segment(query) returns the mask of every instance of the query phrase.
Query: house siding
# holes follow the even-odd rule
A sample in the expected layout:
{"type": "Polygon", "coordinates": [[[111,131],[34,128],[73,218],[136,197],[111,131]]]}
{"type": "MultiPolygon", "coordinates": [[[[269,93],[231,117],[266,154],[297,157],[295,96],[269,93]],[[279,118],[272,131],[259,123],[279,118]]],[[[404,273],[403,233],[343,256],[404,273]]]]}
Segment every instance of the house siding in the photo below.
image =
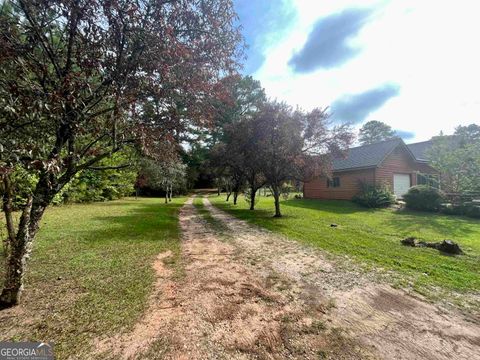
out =
{"type": "Polygon", "coordinates": [[[327,187],[327,177],[320,177],[308,182],[304,184],[304,198],[321,199],[332,199],[349,200],[353,198],[356,194],[360,192],[362,182],[373,184],[375,180],[375,169],[370,169],[336,172],[333,173],[332,177],[340,177],[340,187],[327,187]]]}
{"type": "Polygon", "coordinates": [[[411,182],[411,186],[415,186],[417,183],[417,177],[416,175],[418,172],[432,174],[436,174],[437,172],[427,164],[418,163],[413,160],[407,150],[403,147],[399,146],[376,168],[375,173],[376,183],[388,186],[391,191],[393,191],[393,180],[394,174],[406,174],[410,175],[411,182]]]}
{"type": "Polygon", "coordinates": [[[357,170],[352,170],[333,172],[332,177],[340,177],[340,187],[327,187],[327,177],[320,177],[304,183],[304,197],[315,199],[329,199],[350,200],[361,191],[361,187],[362,183],[385,185],[393,192],[393,180],[394,174],[410,174],[411,186],[416,185],[416,174],[419,172],[429,174],[437,174],[438,172],[428,165],[414,161],[406,148],[402,146],[397,146],[382,162],[378,167],[369,169],[357,170]]]}

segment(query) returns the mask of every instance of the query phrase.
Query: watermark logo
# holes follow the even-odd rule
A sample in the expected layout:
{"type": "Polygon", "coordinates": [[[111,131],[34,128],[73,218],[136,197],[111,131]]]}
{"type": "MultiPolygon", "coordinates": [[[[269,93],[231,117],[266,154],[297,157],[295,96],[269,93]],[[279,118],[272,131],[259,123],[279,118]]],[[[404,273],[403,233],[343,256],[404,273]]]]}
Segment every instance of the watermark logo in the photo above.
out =
{"type": "Polygon", "coordinates": [[[53,343],[35,342],[0,342],[0,360],[53,360],[54,358],[53,343]]]}

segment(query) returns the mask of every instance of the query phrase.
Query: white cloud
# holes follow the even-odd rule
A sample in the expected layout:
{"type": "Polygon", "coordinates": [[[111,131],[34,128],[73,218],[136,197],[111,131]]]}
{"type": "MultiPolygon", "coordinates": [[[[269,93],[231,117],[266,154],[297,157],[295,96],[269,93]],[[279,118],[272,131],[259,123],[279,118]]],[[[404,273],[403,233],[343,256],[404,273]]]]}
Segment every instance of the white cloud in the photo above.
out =
{"type": "Polygon", "coordinates": [[[297,21],[287,36],[279,43],[273,43],[266,47],[266,60],[261,68],[253,75],[262,82],[270,96],[310,109],[317,106],[327,106],[344,94],[362,92],[388,82],[398,84],[401,89],[398,96],[389,100],[384,106],[369,115],[366,120],[374,119],[386,122],[394,128],[414,132],[417,140],[424,140],[443,131],[449,134],[458,124],[480,123],[480,92],[478,88],[480,81],[480,49],[477,44],[480,24],[477,19],[479,5],[477,1],[416,1],[412,0],[372,1],[361,2],[364,7],[375,7],[376,11],[372,21],[362,29],[355,40],[355,44],[363,49],[360,54],[338,68],[318,71],[308,74],[295,74],[287,64],[294,52],[299,50],[305,42],[313,25],[319,18],[347,8],[360,6],[358,1],[346,1],[325,2],[306,0],[292,0],[298,11],[297,21]]]}

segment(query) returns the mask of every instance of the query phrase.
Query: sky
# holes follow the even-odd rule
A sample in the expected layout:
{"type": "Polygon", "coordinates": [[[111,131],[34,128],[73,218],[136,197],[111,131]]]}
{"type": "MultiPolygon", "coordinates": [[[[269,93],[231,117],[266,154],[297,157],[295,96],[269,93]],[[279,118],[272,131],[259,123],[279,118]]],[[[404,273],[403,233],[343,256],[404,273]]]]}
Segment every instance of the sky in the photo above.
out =
{"type": "Polygon", "coordinates": [[[336,123],[348,123],[358,128],[368,120],[378,120],[388,124],[408,143],[427,140],[441,132],[451,134],[457,125],[480,124],[480,22],[478,18],[480,3],[476,0],[363,0],[234,0],[248,49],[243,73],[261,81],[269,97],[308,109],[329,107],[332,121],[336,123]]]}

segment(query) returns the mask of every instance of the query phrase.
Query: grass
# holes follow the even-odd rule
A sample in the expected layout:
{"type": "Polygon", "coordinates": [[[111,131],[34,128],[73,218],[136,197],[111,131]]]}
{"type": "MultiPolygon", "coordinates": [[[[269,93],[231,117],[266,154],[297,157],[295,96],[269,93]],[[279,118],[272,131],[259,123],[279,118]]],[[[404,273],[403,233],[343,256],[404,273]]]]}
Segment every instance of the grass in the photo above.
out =
{"type": "Polygon", "coordinates": [[[212,215],[210,211],[206,209],[203,203],[202,197],[194,197],[193,204],[204,221],[208,224],[220,235],[228,235],[228,227],[221,221],[217,219],[212,215]]]}
{"type": "Polygon", "coordinates": [[[180,250],[178,220],[178,212],[185,199],[180,197],[167,205],[160,199],[141,198],[137,200],[131,199],[102,203],[53,207],[48,210],[35,243],[27,274],[22,309],[18,316],[6,316],[0,312],[0,340],[21,340],[54,341],[57,358],[86,357],[92,346],[92,339],[108,336],[127,330],[134,325],[143,312],[154,280],[154,274],[151,264],[158,253],[169,250],[175,254],[169,265],[180,269],[180,250]]]}
{"type": "Polygon", "coordinates": [[[389,209],[365,209],[353,203],[345,201],[325,201],[301,199],[285,200],[281,203],[283,218],[273,218],[273,197],[260,197],[256,212],[248,210],[246,202],[242,199],[237,206],[225,202],[225,196],[213,196],[209,198],[214,205],[240,218],[288,237],[325,250],[330,253],[347,256],[362,264],[368,270],[374,268],[393,273],[397,285],[413,287],[416,291],[432,297],[443,296],[445,292],[455,291],[460,293],[480,291],[480,221],[468,218],[404,210],[396,211],[389,209]],[[440,241],[444,239],[451,239],[459,243],[466,254],[461,256],[447,256],[433,249],[425,248],[413,248],[402,246],[400,240],[410,235],[426,241],[440,241]],[[339,227],[330,227],[334,222],[339,227]]]}

